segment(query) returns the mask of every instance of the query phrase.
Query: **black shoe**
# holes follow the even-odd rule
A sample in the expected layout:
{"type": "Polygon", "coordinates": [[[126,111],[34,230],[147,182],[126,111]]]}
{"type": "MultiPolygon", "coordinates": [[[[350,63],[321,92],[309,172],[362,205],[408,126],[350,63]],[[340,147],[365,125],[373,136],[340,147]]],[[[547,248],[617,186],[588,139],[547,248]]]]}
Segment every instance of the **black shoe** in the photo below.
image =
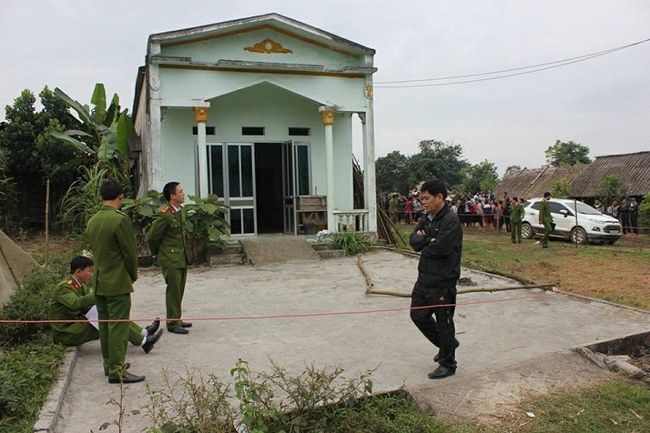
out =
{"type": "Polygon", "coordinates": [[[168,329],[168,332],[177,334],[184,335],[189,333],[189,331],[181,326],[176,326],[178,327],[168,329]]]}
{"type": "Polygon", "coordinates": [[[428,374],[428,378],[431,379],[440,379],[454,375],[456,370],[455,368],[451,368],[441,365],[437,368],[437,369],[432,372],[428,374]]]}
{"type": "Polygon", "coordinates": [[[129,384],[130,383],[135,383],[140,382],[145,380],[145,375],[141,376],[135,375],[127,372],[122,376],[121,381],[119,377],[114,379],[109,377],[108,382],[112,384],[121,383],[129,384]]]}
{"type": "Polygon", "coordinates": [[[162,329],[159,330],[154,334],[146,337],[146,341],[142,346],[142,348],[147,355],[150,352],[161,337],[163,333],[162,329]]]}
{"type": "MultiPolygon", "coordinates": [[[[125,370],[128,370],[130,368],[131,364],[127,362],[125,365],[125,370]]],[[[105,376],[108,376],[108,371],[105,370],[104,372],[105,376]]]]}
{"type": "Polygon", "coordinates": [[[148,336],[153,336],[158,330],[160,326],[160,318],[157,317],[152,323],[152,324],[148,326],[145,328],[148,334],[148,336]]]}
{"type": "Polygon", "coordinates": [[[186,322],[182,321],[179,323],[181,323],[181,327],[185,328],[189,328],[193,326],[194,325],[190,322],[186,322]]]}
{"type": "Polygon", "coordinates": [[[542,245],[543,248],[548,248],[548,245],[542,245]]]}
{"type": "MultiPolygon", "coordinates": [[[[440,351],[435,355],[433,359],[434,362],[438,362],[440,358],[440,351]]],[[[454,347],[455,349],[459,347],[460,345],[460,343],[456,338],[455,341],[454,347]]]]}

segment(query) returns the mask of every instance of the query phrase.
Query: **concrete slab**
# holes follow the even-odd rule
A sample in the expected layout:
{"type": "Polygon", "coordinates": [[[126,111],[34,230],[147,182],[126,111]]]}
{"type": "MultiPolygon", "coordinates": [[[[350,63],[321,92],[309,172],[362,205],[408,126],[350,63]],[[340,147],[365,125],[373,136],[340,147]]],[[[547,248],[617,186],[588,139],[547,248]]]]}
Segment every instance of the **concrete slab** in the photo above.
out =
{"type": "MultiPolygon", "coordinates": [[[[301,372],[305,364],[313,362],[318,366],[340,364],[349,376],[380,366],[373,376],[376,391],[394,390],[402,386],[412,389],[422,405],[444,416],[471,416],[494,409],[486,401],[501,393],[513,397],[527,389],[541,391],[584,374],[598,381],[606,374],[568,350],[577,345],[650,330],[650,314],[605,303],[534,290],[459,295],[456,322],[461,346],[457,352],[459,367],[456,376],[440,381],[429,381],[426,374],[434,368],[432,358],[436,351],[410,322],[408,311],[409,299],[364,294],[365,282],[354,257],[306,263],[290,263],[251,267],[243,266],[190,269],[184,304],[185,319],[195,322],[190,334],[183,336],[167,333],[148,356],[138,347],[129,347],[128,361],[132,364],[131,372],[148,376],[146,382],[127,386],[126,410],[141,412],[127,416],[124,431],[140,431],[151,424],[145,415],[148,402],[146,386],[163,390],[162,369],[184,373],[189,367],[217,374],[225,381],[238,358],[248,360],[253,371],[268,370],[270,357],[293,372],[301,372]],[[262,316],[326,312],[364,312],[360,314],[281,318],[254,318],[262,316]]],[[[106,402],[119,397],[119,386],[108,384],[103,374],[99,343],[93,342],[81,347],[61,412],[57,430],[68,433],[98,431],[102,424],[117,420],[118,408],[106,402]]],[[[409,292],[416,277],[417,259],[389,252],[364,255],[364,263],[378,290],[409,292]]],[[[164,284],[159,270],[142,271],[134,292],[132,315],[147,324],[155,316],[164,316],[164,284]]],[[[481,286],[507,286],[517,284],[511,280],[463,269],[463,277],[470,277],[481,286]]],[[[114,424],[102,431],[118,431],[114,424]]]]}

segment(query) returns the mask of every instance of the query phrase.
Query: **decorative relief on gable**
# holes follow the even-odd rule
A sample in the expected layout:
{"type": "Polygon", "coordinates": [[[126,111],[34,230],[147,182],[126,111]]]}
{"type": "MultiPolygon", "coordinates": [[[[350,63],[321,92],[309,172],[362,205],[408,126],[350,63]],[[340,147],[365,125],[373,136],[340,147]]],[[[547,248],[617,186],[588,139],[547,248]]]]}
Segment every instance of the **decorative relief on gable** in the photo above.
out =
{"type": "Polygon", "coordinates": [[[249,47],[245,47],[244,50],[257,53],[265,53],[269,54],[274,53],[283,53],[281,54],[289,53],[293,53],[293,51],[289,49],[285,48],[280,44],[272,40],[267,38],[258,43],[253,45],[249,47]]]}
{"type": "Polygon", "coordinates": [[[372,99],[373,95],[373,88],[372,84],[366,84],[365,89],[365,95],[367,99],[372,99]]]}

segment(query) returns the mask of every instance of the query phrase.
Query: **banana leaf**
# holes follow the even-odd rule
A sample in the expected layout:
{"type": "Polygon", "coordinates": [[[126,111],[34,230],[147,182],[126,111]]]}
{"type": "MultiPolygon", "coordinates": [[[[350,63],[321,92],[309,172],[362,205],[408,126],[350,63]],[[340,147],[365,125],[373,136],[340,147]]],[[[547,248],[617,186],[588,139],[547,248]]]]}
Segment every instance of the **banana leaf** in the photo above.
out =
{"type": "Polygon", "coordinates": [[[74,138],[63,133],[52,131],[51,134],[54,137],[65,141],[71,144],[81,151],[90,155],[94,155],[95,151],[89,147],[84,143],[74,138]]]}
{"type": "Polygon", "coordinates": [[[60,98],[71,108],[79,115],[80,120],[84,123],[91,123],[92,119],[89,112],[87,108],[83,106],[78,102],[69,97],[69,96],[58,87],[54,89],[54,93],[60,98]]]}
{"type": "Polygon", "coordinates": [[[99,124],[104,124],[106,116],[106,94],[105,89],[103,83],[96,83],[91,99],[91,103],[94,105],[94,109],[92,111],[92,119],[94,123],[99,124]]]}

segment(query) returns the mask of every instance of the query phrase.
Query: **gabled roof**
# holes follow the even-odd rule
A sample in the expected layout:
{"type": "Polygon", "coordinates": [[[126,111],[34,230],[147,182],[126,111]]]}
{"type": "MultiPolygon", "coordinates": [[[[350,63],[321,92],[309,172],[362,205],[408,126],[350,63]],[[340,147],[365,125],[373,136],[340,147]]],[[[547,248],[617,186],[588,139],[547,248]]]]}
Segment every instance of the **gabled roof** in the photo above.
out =
{"type": "Polygon", "coordinates": [[[333,48],[339,51],[355,55],[363,54],[374,55],[375,50],[356,43],[341,37],[309,25],[276,13],[271,13],[251,17],[189,28],[149,35],[149,43],[159,43],[164,46],[188,43],[225,36],[235,33],[239,33],[267,28],[271,28],[279,32],[302,39],[314,44],[333,48]]]}
{"type": "Polygon", "coordinates": [[[590,164],[561,167],[546,166],[538,169],[523,169],[506,175],[495,189],[495,195],[500,196],[506,191],[510,197],[514,196],[528,198],[542,196],[545,191],[550,191],[553,183],[561,179],[569,179],[571,183],[571,196],[577,198],[585,198],[594,197],[593,193],[604,177],[614,174],[623,182],[629,186],[629,196],[642,196],[650,193],[650,151],[625,154],[599,156],[590,164]]]}
{"type": "Polygon", "coordinates": [[[564,179],[568,179],[572,181],[584,171],[589,165],[581,165],[561,167],[545,166],[541,168],[533,169],[523,169],[506,175],[494,190],[495,196],[500,197],[507,191],[509,197],[529,198],[534,197],[542,197],[545,191],[550,191],[553,183],[557,180],[564,179]]]}
{"type": "Polygon", "coordinates": [[[629,187],[629,195],[634,196],[638,196],[645,195],[650,193],[650,151],[625,154],[601,156],[596,158],[581,174],[574,179],[572,186],[572,191],[575,197],[590,197],[602,179],[607,176],[613,174],[629,187]]]}

